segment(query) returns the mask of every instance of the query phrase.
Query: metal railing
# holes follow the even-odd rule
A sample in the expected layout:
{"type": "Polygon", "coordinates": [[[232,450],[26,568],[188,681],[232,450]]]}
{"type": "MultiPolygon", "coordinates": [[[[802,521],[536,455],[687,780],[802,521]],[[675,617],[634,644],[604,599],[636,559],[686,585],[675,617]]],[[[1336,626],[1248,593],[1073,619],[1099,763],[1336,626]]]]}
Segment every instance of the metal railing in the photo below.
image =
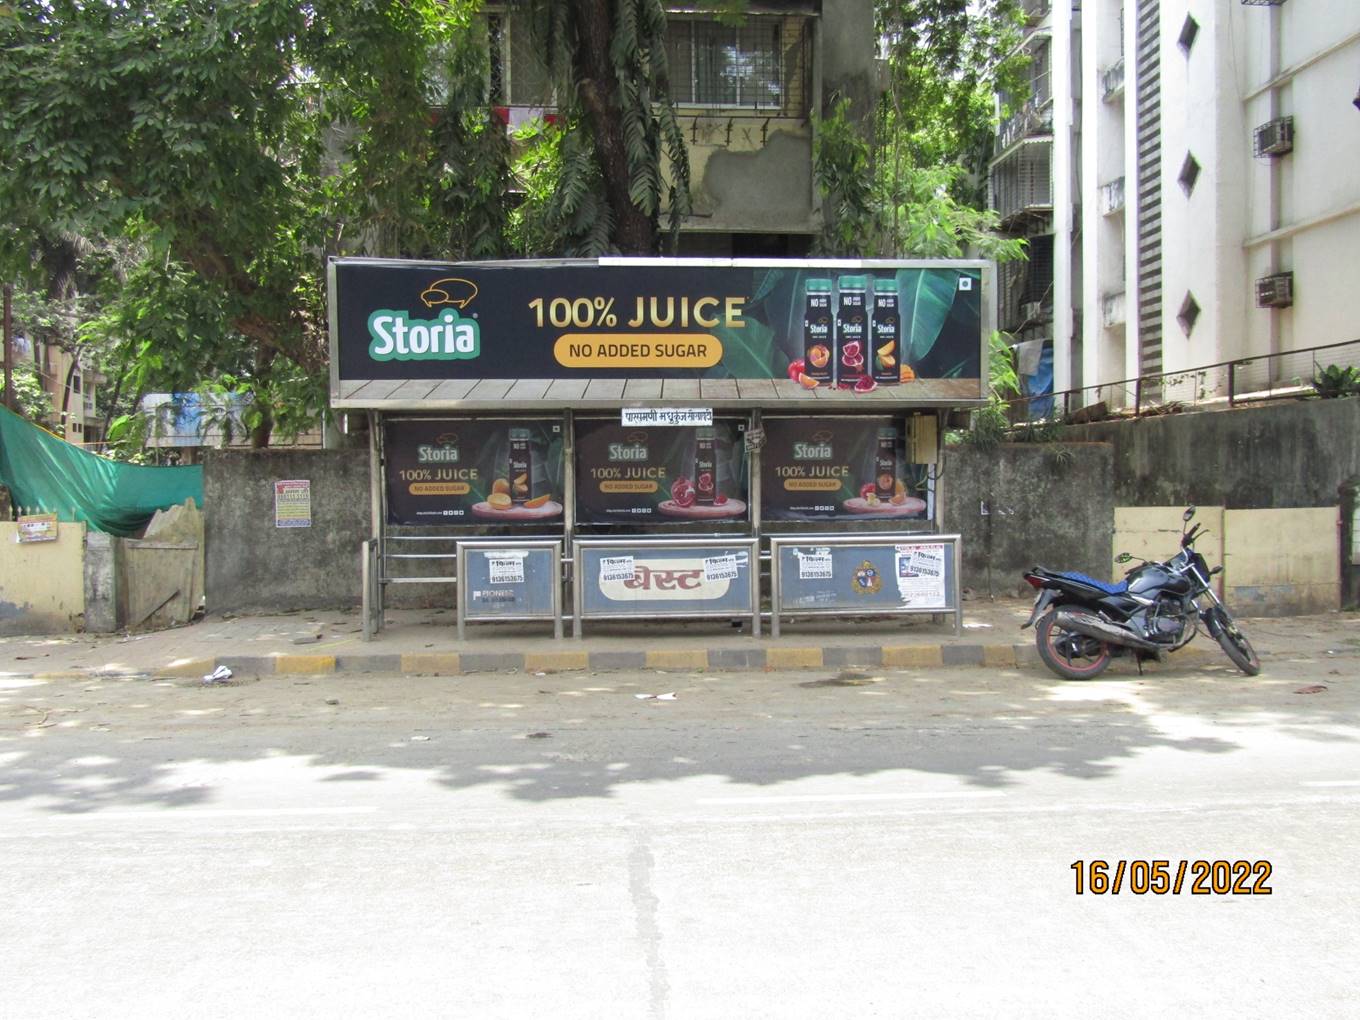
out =
{"type": "MultiPolygon", "coordinates": [[[[1008,400],[1011,420],[1019,422],[1041,418],[1068,420],[1081,411],[1103,403],[1109,416],[1131,415],[1135,417],[1163,414],[1189,407],[1237,406],[1242,403],[1311,395],[1314,391],[1312,382],[1320,370],[1332,365],[1360,367],[1360,339],[1309,348],[1242,358],[1184,370],[1156,373],[1052,394],[1052,412],[1030,418],[1029,405],[1048,401],[1050,395],[1035,395],[1008,400]]],[[[1100,420],[1100,416],[1089,416],[1089,420],[1100,420]]]]}

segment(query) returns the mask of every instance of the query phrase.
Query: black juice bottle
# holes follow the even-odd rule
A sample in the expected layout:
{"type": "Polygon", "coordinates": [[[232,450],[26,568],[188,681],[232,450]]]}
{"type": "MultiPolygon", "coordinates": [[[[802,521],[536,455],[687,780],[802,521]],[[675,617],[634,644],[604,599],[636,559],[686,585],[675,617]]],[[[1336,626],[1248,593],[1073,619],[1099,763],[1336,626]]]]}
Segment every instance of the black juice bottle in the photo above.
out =
{"type": "Polygon", "coordinates": [[[900,379],[900,323],[898,285],[896,278],[875,279],[871,324],[872,346],[872,379],[881,385],[898,383],[900,379]]]}
{"type": "Polygon", "coordinates": [[[832,310],[832,285],[830,280],[813,278],[805,282],[804,349],[804,376],[821,384],[830,384],[833,379],[834,336],[832,310]]]}
{"type": "Polygon", "coordinates": [[[878,430],[874,467],[875,473],[874,482],[876,495],[881,502],[886,502],[892,499],[896,491],[896,429],[892,427],[883,427],[878,430]]]}
{"type": "Polygon", "coordinates": [[[532,463],[530,429],[512,427],[509,431],[509,453],[508,476],[511,497],[513,504],[524,504],[532,498],[532,463]]]}
{"type": "Polygon", "coordinates": [[[853,386],[866,372],[865,342],[867,338],[866,291],[867,281],[865,276],[843,276],[838,279],[839,303],[836,319],[836,364],[837,380],[841,386],[853,386]]]}
{"type": "Polygon", "coordinates": [[[709,427],[701,427],[697,430],[694,468],[695,480],[695,500],[697,505],[714,505],[717,493],[717,471],[714,430],[709,427]]]}

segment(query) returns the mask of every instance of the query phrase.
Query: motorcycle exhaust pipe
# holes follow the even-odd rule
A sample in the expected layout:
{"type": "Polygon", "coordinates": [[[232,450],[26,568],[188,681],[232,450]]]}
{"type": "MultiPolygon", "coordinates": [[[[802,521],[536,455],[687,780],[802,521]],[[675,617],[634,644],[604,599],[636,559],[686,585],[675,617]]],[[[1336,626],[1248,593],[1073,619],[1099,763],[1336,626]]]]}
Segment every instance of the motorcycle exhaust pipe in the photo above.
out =
{"type": "Polygon", "coordinates": [[[1055,619],[1055,624],[1061,628],[1112,644],[1127,647],[1156,656],[1160,659],[1165,649],[1095,615],[1084,611],[1058,610],[1055,619]]]}

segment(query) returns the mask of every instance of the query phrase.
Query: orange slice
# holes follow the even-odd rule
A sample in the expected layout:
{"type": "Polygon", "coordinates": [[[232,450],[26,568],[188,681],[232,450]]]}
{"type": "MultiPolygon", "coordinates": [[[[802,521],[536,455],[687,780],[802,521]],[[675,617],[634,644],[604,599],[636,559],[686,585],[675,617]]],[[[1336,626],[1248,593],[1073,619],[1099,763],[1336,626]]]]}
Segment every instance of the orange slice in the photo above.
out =
{"type": "Polygon", "coordinates": [[[551,494],[544,494],[525,502],[524,507],[531,509],[538,508],[547,504],[551,498],[551,494]]]}

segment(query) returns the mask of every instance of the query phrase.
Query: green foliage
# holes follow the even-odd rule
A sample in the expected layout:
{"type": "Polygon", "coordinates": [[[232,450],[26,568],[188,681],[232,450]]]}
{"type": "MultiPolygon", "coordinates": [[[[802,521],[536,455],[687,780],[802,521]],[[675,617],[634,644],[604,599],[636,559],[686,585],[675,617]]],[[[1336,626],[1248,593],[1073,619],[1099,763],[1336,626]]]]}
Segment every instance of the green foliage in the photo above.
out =
{"type": "MultiPolygon", "coordinates": [[[[19,360],[12,368],[12,380],[14,388],[14,411],[32,422],[44,422],[51,418],[54,412],[49,394],[44,390],[36,366],[29,360],[19,360]]],[[[0,378],[0,403],[8,404],[2,378],[0,378]]]]}
{"type": "Polygon", "coordinates": [[[826,117],[814,117],[813,168],[822,198],[823,228],[818,247],[821,253],[833,257],[858,256],[879,250],[881,233],[873,177],[870,166],[870,146],[850,117],[849,99],[837,98],[826,117]]]}
{"type": "Polygon", "coordinates": [[[989,397],[986,405],[972,412],[970,428],[959,437],[962,441],[981,448],[991,448],[1006,439],[1010,428],[1009,401],[1020,394],[1020,382],[1011,345],[1014,337],[1000,331],[993,331],[989,338],[988,374],[989,380],[989,397]]]}
{"type": "Polygon", "coordinates": [[[997,235],[997,216],[984,207],[985,170],[995,126],[994,94],[1015,88],[1026,62],[1017,48],[1022,17],[1016,0],[877,0],[875,8],[879,34],[888,54],[888,88],[878,109],[870,143],[868,126],[851,121],[845,102],[834,104],[829,115],[815,123],[815,174],[823,200],[824,231],[819,243],[823,254],[887,257],[981,257],[1005,261],[1024,257],[1024,241],[997,235]]]}
{"type": "Polygon", "coordinates": [[[656,254],[660,243],[660,212],[666,207],[671,239],[690,210],[688,151],[671,103],[666,58],[666,15],[661,0],[527,0],[522,6],[537,44],[544,52],[563,126],[556,159],[548,163],[557,173],[552,201],[561,207],[544,237],[554,237],[563,254],[589,256],[613,253],[656,254]]]}
{"type": "Polygon", "coordinates": [[[1353,366],[1339,366],[1334,364],[1315,370],[1312,385],[1317,394],[1324,398],[1333,398],[1345,396],[1360,395],[1360,368],[1353,366]]]}

